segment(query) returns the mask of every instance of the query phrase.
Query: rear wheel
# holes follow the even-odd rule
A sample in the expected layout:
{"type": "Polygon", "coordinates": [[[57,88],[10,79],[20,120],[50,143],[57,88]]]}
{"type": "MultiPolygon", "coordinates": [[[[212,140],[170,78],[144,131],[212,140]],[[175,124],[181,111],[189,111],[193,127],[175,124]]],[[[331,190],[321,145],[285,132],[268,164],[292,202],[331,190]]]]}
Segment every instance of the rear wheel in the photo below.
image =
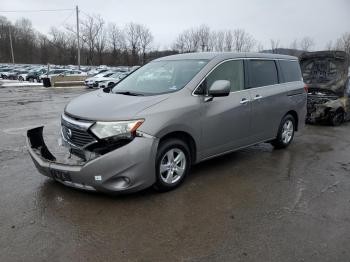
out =
{"type": "Polygon", "coordinates": [[[280,125],[276,139],[271,142],[271,144],[277,149],[287,148],[292,141],[294,136],[295,128],[295,121],[294,117],[288,114],[289,115],[284,116],[280,124],[280,125]]]}
{"type": "Polygon", "coordinates": [[[339,109],[331,116],[330,121],[331,125],[333,126],[337,126],[341,125],[344,121],[344,114],[343,110],[339,109]]]}
{"type": "Polygon", "coordinates": [[[186,143],[181,140],[177,139],[168,139],[161,143],[158,149],[156,160],[156,182],[154,186],[156,190],[164,192],[174,189],[180,185],[184,180],[188,173],[191,166],[191,160],[190,151],[186,143]]]}
{"type": "Polygon", "coordinates": [[[24,82],[24,78],[21,76],[17,79],[22,82],[23,80],[24,82]]]}

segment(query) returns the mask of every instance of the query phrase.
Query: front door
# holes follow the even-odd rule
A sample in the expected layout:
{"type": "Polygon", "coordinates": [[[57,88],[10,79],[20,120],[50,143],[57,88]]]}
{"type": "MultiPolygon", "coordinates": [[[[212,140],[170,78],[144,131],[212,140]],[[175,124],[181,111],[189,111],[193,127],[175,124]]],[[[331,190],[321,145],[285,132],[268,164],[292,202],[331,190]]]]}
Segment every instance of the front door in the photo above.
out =
{"type": "Polygon", "coordinates": [[[231,93],[226,97],[216,97],[210,101],[203,100],[201,107],[202,115],[202,123],[201,158],[203,159],[223,153],[250,144],[250,132],[251,110],[250,98],[249,90],[245,90],[244,85],[244,65],[242,60],[231,60],[223,63],[216,67],[202,83],[201,89],[206,90],[217,80],[227,80],[231,82],[231,93]]]}

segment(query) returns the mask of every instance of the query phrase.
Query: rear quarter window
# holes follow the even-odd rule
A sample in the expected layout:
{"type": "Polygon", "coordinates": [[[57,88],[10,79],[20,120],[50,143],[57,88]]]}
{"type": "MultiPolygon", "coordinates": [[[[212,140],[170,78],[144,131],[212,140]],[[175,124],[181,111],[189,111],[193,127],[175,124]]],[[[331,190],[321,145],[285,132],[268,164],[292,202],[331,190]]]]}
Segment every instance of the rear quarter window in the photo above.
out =
{"type": "Polygon", "coordinates": [[[285,82],[301,81],[302,79],[302,77],[300,67],[298,62],[296,61],[280,60],[279,62],[284,81],[285,82]]]}
{"type": "Polygon", "coordinates": [[[279,83],[277,70],[276,65],[274,60],[250,60],[249,63],[249,76],[250,88],[252,88],[264,86],[277,84],[279,83]]]}

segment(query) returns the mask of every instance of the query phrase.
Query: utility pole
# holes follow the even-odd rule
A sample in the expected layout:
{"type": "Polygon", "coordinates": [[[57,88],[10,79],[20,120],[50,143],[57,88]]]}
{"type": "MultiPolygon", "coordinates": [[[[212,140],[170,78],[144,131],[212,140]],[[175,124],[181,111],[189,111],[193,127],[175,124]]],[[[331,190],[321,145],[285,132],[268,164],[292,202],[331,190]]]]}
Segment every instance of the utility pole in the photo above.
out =
{"type": "Polygon", "coordinates": [[[80,43],[79,28],[79,13],[78,4],[76,7],[76,18],[77,22],[76,20],[77,32],[77,48],[78,52],[77,56],[78,62],[78,68],[80,71],[80,43]]]}
{"type": "Polygon", "coordinates": [[[11,51],[12,61],[13,65],[15,63],[14,54],[12,40],[11,32],[11,28],[9,25],[9,33],[10,45],[11,51]]]}

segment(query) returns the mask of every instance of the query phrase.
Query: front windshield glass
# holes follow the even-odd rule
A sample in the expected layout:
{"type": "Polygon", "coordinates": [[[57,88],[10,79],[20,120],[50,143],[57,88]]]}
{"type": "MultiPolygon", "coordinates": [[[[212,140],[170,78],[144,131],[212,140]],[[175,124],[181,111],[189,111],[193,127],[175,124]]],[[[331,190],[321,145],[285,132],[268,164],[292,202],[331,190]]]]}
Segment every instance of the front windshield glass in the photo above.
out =
{"type": "Polygon", "coordinates": [[[114,93],[124,92],[140,94],[141,95],[153,95],[174,92],[181,89],[188,84],[193,77],[207,64],[208,60],[174,60],[172,61],[160,61],[152,62],[142,67],[117,84],[113,89],[114,93]]]}

